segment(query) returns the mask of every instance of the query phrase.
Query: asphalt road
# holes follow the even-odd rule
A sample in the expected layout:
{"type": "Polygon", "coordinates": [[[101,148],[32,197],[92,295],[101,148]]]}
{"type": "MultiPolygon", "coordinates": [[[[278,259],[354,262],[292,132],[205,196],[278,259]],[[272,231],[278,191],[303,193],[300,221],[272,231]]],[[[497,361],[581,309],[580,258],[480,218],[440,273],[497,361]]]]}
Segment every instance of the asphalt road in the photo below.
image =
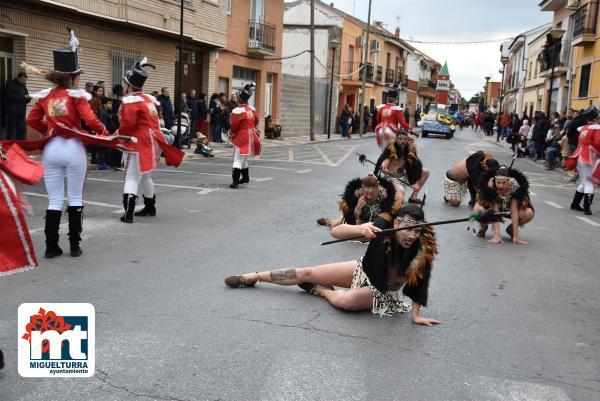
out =
{"type": "MultiPolygon", "coordinates": [[[[589,219],[568,209],[575,185],[529,161],[519,159],[516,165],[531,178],[536,218],[521,233],[530,245],[491,245],[469,233],[466,222],[437,229],[440,250],[431,278],[430,305],[422,314],[442,320],[438,327],[412,325],[407,314],[381,318],[369,313],[343,313],[331,307],[322,298],[306,294],[297,287],[279,287],[262,284],[255,288],[230,290],[222,282],[228,274],[356,259],[363,254],[367,246],[351,243],[321,247],[320,243],[330,238],[327,230],[315,224],[317,216],[336,216],[337,199],[348,180],[369,170],[359,164],[353,152],[363,152],[375,160],[379,151],[373,138],[313,145],[297,145],[269,151],[262,159],[250,161],[253,182],[241,190],[229,190],[231,161],[226,158],[188,160],[178,169],[164,168],[156,172],[158,215],[154,218],[138,218],[133,226],[119,222],[123,173],[90,172],[85,191],[84,255],[43,260],[43,212],[46,207],[43,186],[27,188],[29,201],[35,214],[28,219],[41,264],[39,269],[0,278],[0,346],[5,352],[7,367],[0,372],[0,401],[97,400],[522,400],[567,401],[600,399],[600,313],[598,239],[600,231],[600,208],[596,204],[589,219]],[[24,302],[91,302],[96,308],[96,376],[84,379],[24,379],[17,374],[17,307],[24,302]]],[[[440,200],[443,172],[470,150],[485,149],[508,163],[509,152],[465,129],[452,140],[431,137],[418,140],[419,155],[432,174],[427,185],[427,220],[467,216],[469,208],[451,209],[440,200]]],[[[67,249],[66,222],[62,224],[62,246],[67,249]]]]}

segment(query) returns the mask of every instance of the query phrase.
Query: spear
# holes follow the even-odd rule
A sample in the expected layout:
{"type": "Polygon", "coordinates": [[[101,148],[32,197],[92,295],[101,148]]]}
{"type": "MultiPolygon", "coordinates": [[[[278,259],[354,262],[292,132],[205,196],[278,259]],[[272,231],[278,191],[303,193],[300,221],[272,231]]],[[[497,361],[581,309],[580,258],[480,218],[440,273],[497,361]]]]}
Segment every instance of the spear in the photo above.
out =
{"type": "MultiPolygon", "coordinates": [[[[367,162],[374,165],[375,166],[377,166],[377,164],[366,157],[366,155],[355,152],[355,154],[359,156],[359,162],[363,165],[367,162]]],[[[408,182],[404,180],[400,179],[398,179],[402,184],[407,186],[411,186],[412,185],[408,182]]],[[[380,172],[381,174],[381,169],[380,172]]]]}
{"type": "MultiPolygon", "coordinates": [[[[469,215],[469,217],[463,218],[424,223],[388,229],[380,231],[375,235],[385,235],[393,233],[397,231],[408,230],[433,226],[450,224],[468,221],[476,221],[482,224],[488,224],[498,222],[504,222],[503,217],[509,217],[509,212],[497,212],[491,209],[487,209],[480,212],[474,212],[469,215]]],[[[354,237],[324,242],[321,244],[322,246],[337,243],[365,238],[362,234],[354,237]]]]}

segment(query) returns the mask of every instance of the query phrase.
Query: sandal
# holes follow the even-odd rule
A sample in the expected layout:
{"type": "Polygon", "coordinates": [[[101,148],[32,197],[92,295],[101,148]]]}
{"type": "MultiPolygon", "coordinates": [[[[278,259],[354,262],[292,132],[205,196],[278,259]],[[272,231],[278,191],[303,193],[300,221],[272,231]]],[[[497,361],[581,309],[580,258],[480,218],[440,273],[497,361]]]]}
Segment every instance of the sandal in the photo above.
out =
{"type": "Polygon", "coordinates": [[[317,219],[317,223],[318,225],[329,226],[330,224],[330,222],[328,218],[326,218],[322,217],[322,218],[317,219]]]}
{"type": "MultiPolygon", "coordinates": [[[[256,281],[252,282],[246,282],[246,280],[243,275],[233,275],[235,276],[230,276],[226,277],[224,281],[227,286],[231,288],[248,287],[253,287],[257,284],[259,280],[257,279],[256,281]]],[[[258,275],[258,272],[255,273],[258,275]]]]}
{"type": "Polygon", "coordinates": [[[334,290],[334,287],[329,285],[324,285],[308,283],[301,283],[297,285],[303,289],[303,290],[312,294],[316,294],[316,290],[317,286],[319,286],[334,290]]]}
{"type": "Polygon", "coordinates": [[[480,228],[478,232],[477,233],[477,237],[485,237],[485,235],[488,229],[488,224],[480,224],[480,228]]]}

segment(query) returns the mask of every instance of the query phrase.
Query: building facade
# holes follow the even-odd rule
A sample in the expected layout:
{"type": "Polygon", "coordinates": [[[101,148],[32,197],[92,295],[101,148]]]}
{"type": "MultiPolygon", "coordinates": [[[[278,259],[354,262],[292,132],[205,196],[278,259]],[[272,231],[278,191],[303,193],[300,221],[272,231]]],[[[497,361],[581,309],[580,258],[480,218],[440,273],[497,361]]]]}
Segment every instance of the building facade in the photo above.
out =
{"type": "Polygon", "coordinates": [[[600,9],[598,0],[582,0],[574,11],[571,17],[573,30],[572,37],[572,63],[571,67],[572,77],[571,106],[574,109],[585,109],[590,103],[600,108],[600,9]]]}
{"type": "Polygon", "coordinates": [[[229,97],[233,92],[241,90],[248,83],[252,82],[256,84],[254,95],[250,99],[249,104],[256,108],[260,121],[259,128],[263,130],[265,117],[271,116],[274,122],[280,122],[281,61],[283,42],[283,30],[284,0],[229,0],[225,2],[227,19],[226,28],[227,41],[226,48],[221,50],[216,61],[215,78],[214,84],[211,88],[211,92],[224,93],[229,97]]]}
{"type": "Polygon", "coordinates": [[[543,44],[545,43],[546,37],[550,30],[549,24],[544,31],[542,30],[537,37],[533,37],[527,44],[528,50],[528,56],[526,60],[526,72],[522,106],[519,112],[521,116],[525,112],[530,119],[534,116],[534,112],[542,110],[545,103],[546,90],[545,89],[545,79],[540,76],[540,65],[538,57],[543,48],[543,44]]]}

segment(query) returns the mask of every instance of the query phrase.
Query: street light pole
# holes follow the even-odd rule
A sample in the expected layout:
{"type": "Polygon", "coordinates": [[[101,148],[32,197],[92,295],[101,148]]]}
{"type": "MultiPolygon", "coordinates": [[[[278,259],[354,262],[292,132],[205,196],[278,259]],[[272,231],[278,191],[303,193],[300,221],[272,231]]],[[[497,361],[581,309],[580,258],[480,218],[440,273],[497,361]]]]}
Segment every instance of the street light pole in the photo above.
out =
{"type": "Polygon", "coordinates": [[[184,68],[183,65],[183,49],[184,43],[183,32],[184,20],[183,22],[184,10],[184,0],[181,0],[180,7],[180,34],[179,57],[179,67],[178,92],[177,96],[176,105],[178,111],[177,126],[177,139],[176,143],[180,149],[183,145],[181,143],[181,118],[182,106],[181,102],[182,86],[184,68]]]}
{"type": "Polygon", "coordinates": [[[551,62],[551,73],[549,87],[549,92],[546,110],[546,117],[549,118],[551,110],[552,97],[553,87],[554,74],[556,62],[559,57],[562,45],[561,39],[565,32],[565,30],[559,29],[552,29],[549,34],[552,36],[553,40],[551,47],[552,51],[551,56],[552,57],[551,62]]]}
{"type": "Polygon", "coordinates": [[[502,66],[503,64],[502,73],[501,89],[500,96],[500,100],[499,111],[501,115],[503,111],[504,88],[504,84],[505,72],[506,66],[509,60],[508,57],[502,57],[501,60],[502,66]]]}
{"type": "Polygon", "coordinates": [[[366,94],[366,81],[368,65],[369,38],[370,34],[370,28],[371,6],[372,1],[370,0],[369,1],[368,15],[366,37],[366,42],[364,45],[364,50],[362,78],[362,96],[358,112],[359,112],[359,134],[361,137],[364,133],[364,112],[363,112],[366,94]]]}
{"type": "Polygon", "coordinates": [[[314,52],[315,48],[314,35],[315,31],[314,18],[314,0],[311,0],[310,21],[310,88],[309,111],[310,115],[309,117],[310,123],[309,121],[310,130],[309,128],[310,141],[315,141],[314,130],[314,103],[315,81],[315,75],[314,52]]]}
{"type": "Polygon", "coordinates": [[[488,92],[489,82],[491,78],[490,76],[485,76],[486,84],[484,88],[484,113],[486,112],[487,106],[487,98],[488,92]]]}
{"type": "Polygon", "coordinates": [[[331,122],[332,108],[333,84],[335,65],[335,55],[337,46],[336,46],[339,42],[336,38],[329,43],[332,45],[331,74],[330,75],[329,98],[328,112],[327,125],[327,138],[330,139],[331,122]]]}

